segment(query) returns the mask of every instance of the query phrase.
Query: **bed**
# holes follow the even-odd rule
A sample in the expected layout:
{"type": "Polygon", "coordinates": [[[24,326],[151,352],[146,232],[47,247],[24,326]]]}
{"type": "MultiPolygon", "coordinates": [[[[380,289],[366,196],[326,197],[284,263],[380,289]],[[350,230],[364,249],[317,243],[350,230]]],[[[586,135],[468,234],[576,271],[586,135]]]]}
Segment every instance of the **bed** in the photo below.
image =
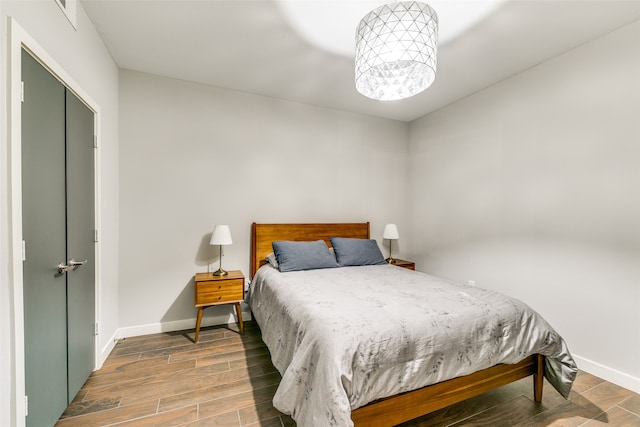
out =
{"type": "Polygon", "coordinates": [[[274,406],[293,417],[299,425],[372,426],[393,426],[528,376],[533,376],[534,399],[541,403],[543,378],[547,378],[563,396],[567,397],[577,370],[564,341],[538,314],[519,301],[479,288],[452,283],[443,279],[389,265],[332,268],[284,273],[266,263],[266,256],[273,253],[273,241],[323,241],[331,247],[331,237],[370,239],[370,223],[304,224],[253,224],[251,235],[251,283],[247,299],[276,367],[283,377],[274,399],[274,406]],[[471,329],[459,336],[451,331],[465,331],[454,319],[467,316],[460,308],[450,309],[453,300],[486,314],[471,321],[478,330],[487,331],[488,338],[476,339],[479,332],[471,329]],[[506,321],[491,310],[494,305],[496,312],[522,311],[526,321],[506,321]],[[496,341],[499,352],[476,345],[476,341],[496,341]]]}

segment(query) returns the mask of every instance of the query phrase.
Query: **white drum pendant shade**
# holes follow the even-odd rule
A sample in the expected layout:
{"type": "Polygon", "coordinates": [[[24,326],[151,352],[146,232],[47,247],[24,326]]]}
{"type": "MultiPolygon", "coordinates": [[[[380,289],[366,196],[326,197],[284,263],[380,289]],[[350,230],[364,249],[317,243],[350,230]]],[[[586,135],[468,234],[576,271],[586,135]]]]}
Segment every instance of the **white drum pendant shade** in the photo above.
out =
{"type": "Polygon", "coordinates": [[[410,97],[423,91],[435,81],[436,67],[438,18],[436,12],[428,4],[414,1],[406,1],[384,5],[375,9],[366,15],[359,23],[356,34],[356,50],[355,77],[356,89],[362,94],[375,100],[396,100],[410,97]]]}

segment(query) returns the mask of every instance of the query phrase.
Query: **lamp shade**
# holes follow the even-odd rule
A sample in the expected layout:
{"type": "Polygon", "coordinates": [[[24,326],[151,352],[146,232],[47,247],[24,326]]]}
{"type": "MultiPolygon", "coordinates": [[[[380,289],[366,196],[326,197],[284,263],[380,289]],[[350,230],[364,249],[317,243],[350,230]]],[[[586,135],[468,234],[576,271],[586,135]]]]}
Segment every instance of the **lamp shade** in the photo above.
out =
{"type": "Polygon", "coordinates": [[[393,240],[399,239],[399,235],[398,230],[396,224],[387,224],[384,229],[383,236],[384,239],[388,239],[393,240]]]}
{"type": "Polygon", "coordinates": [[[381,6],[373,10],[362,19],[356,30],[355,82],[357,91],[370,98],[378,100],[397,100],[413,96],[423,91],[435,81],[437,61],[438,18],[436,12],[427,4],[416,1],[402,1],[381,6]]]}
{"type": "Polygon", "coordinates": [[[210,245],[232,245],[232,240],[229,225],[216,225],[211,237],[210,241],[210,245]]]}

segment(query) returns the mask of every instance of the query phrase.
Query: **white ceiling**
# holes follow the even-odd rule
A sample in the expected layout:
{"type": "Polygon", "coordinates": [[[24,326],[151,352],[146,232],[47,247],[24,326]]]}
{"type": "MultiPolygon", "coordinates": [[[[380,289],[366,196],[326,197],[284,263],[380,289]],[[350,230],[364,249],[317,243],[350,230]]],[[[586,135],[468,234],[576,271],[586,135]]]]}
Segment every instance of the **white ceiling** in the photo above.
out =
{"type": "MultiPolygon", "coordinates": [[[[437,78],[433,85],[418,96],[400,101],[373,101],[359,94],[354,87],[353,55],[347,56],[317,47],[294,29],[297,25],[288,21],[292,15],[275,0],[82,0],[82,5],[99,32],[119,67],[138,71],[315,105],[361,113],[408,122],[625,25],[640,18],[640,0],[508,0],[482,21],[458,36],[439,45],[437,78]]],[[[343,22],[346,0],[286,0],[311,4],[323,1],[326,10],[336,10],[331,16],[318,13],[318,19],[325,19],[325,27],[338,29],[351,24],[354,32],[358,22],[343,22]]],[[[463,7],[466,2],[455,0],[448,1],[463,7]]],[[[353,39],[344,40],[345,45],[353,44],[353,39]]],[[[356,4],[363,0],[349,0],[356,4]]]]}

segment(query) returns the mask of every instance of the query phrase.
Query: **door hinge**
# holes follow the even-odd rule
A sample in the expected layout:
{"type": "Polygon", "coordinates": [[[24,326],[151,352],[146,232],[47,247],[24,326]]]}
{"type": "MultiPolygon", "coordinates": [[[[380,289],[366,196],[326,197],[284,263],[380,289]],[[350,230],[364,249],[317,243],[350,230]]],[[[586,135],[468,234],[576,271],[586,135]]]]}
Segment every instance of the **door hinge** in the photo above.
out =
{"type": "Polygon", "coordinates": [[[26,243],[23,239],[22,241],[22,260],[23,262],[26,261],[26,243]]]}
{"type": "Polygon", "coordinates": [[[98,236],[98,231],[96,228],[94,231],[94,242],[98,242],[99,241],[98,236]]]}
{"type": "Polygon", "coordinates": [[[24,81],[21,81],[21,102],[24,102],[24,81]]]}
{"type": "Polygon", "coordinates": [[[94,325],[94,335],[97,336],[99,335],[99,326],[97,321],[94,325]]]}
{"type": "Polygon", "coordinates": [[[25,412],[25,416],[27,416],[29,415],[28,404],[28,396],[25,395],[24,398],[25,412]]]}

